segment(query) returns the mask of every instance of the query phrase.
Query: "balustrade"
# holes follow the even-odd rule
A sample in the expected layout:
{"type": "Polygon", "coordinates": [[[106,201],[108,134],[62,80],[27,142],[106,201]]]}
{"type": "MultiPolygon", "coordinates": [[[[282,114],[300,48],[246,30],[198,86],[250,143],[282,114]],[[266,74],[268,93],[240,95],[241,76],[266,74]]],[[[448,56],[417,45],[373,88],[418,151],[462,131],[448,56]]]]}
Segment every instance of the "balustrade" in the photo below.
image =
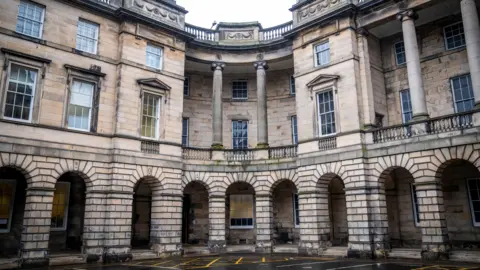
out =
{"type": "Polygon", "coordinates": [[[333,149],[337,148],[337,137],[335,136],[331,136],[327,137],[323,137],[318,140],[318,144],[319,150],[326,150],[333,149]]]}
{"type": "Polygon", "coordinates": [[[185,24],[185,31],[189,33],[195,35],[196,40],[213,41],[218,41],[218,31],[204,28],[196,26],[189,24],[185,24]]]}
{"type": "Polygon", "coordinates": [[[268,28],[266,28],[260,31],[260,36],[262,41],[267,41],[282,38],[283,34],[293,29],[293,22],[291,21],[280,25],[268,28]]]}
{"type": "Polygon", "coordinates": [[[147,141],[141,141],[141,152],[145,153],[154,154],[159,154],[160,152],[160,144],[159,142],[147,141]]]}
{"type": "Polygon", "coordinates": [[[212,158],[212,149],[185,147],[184,147],[182,151],[182,153],[183,159],[192,160],[211,160],[212,158]]]}
{"type": "Polygon", "coordinates": [[[250,149],[234,150],[229,150],[224,150],[225,158],[225,160],[230,161],[250,161],[255,159],[255,154],[254,150],[250,149]]]}
{"type": "Polygon", "coordinates": [[[297,146],[295,145],[290,145],[292,146],[273,147],[268,149],[269,153],[269,158],[272,159],[290,158],[298,156],[297,155],[297,146]]]}

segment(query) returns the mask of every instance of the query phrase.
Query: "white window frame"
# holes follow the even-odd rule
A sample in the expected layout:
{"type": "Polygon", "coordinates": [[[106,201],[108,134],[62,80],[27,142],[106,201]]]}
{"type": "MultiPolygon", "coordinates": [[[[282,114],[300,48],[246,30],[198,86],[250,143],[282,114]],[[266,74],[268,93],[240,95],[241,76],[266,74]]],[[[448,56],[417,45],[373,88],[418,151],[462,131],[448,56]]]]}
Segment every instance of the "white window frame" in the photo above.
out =
{"type": "Polygon", "coordinates": [[[182,120],[182,146],[187,147],[189,146],[189,118],[185,117],[183,117],[182,120]],[[183,133],[184,121],[186,121],[186,134],[184,135],[183,133]],[[186,142],[187,143],[183,144],[183,138],[186,137],[186,142]]]}
{"type": "MultiPolygon", "coordinates": [[[[321,91],[316,92],[315,100],[317,109],[317,113],[318,131],[319,137],[335,136],[337,134],[338,130],[337,119],[338,119],[336,110],[337,106],[334,89],[333,88],[329,88],[321,91]],[[335,132],[326,134],[322,134],[322,129],[321,131],[322,123],[320,113],[319,99],[319,95],[323,94],[328,92],[332,92],[332,101],[334,105],[334,109],[333,112],[335,132]]],[[[332,111],[327,112],[331,114],[332,111]]]]}
{"type": "MultiPolygon", "coordinates": [[[[68,222],[68,218],[69,204],[70,194],[71,184],[68,182],[57,182],[56,185],[67,185],[68,187],[68,191],[65,200],[65,206],[64,213],[63,226],[54,228],[50,227],[50,231],[66,231],[68,222]]],[[[52,208],[52,212],[53,214],[53,210],[52,208]]]]}
{"type": "Polygon", "coordinates": [[[232,229],[253,229],[255,226],[255,199],[253,194],[230,194],[229,203],[229,228],[232,229]],[[244,196],[247,195],[251,196],[252,200],[252,225],[248,225],[242,226],[243,225],[237,226],[239,225],[232,226],[231,224],[231,220],[232,218],[230,214],[232,202],[232,196],[244,196]]]}
{"type": "MultiPolygon", "coordinates": [[[[470,84],[469,86],[472,92],[472,94],[471,101],[472,99],[474,103],[475,102],[474,98],[473,87],[470,73],[465,75],[457,76],[449,79],[452,95],[454,106],[455,113],[458,113],[457,100],[457,98],[455,94],[455,88],[454,90],[453,80],[463,78],[461,77],[466,77],[470,84]]],[[[468,99],[462,99],[461,102],[464,102],[468,99]]],[[[475,106],[476,105],[472,106],[475,107],[475,106]]]]}
{"type": "Polygon", "coordinates": [[[292,96],[296,95],[296,91],[295,78],[293,75],[290,75],[289,81],[290,89],[290,95],[292,95],[292,96]]]}
{"type": "Polygon", "coordinates": [[[146,52],[146,65],[147,67],[159,70],[162,70],[163,68],[164,50],[164,48],[160,46],[155,45],[151,43],[147,43],[146,52]],[[149,54],[154,55],[159,58],[159,65],[160,66],[156,67],[149,65],[148,60],[148,56],[149,54]],[[160,49],[160,54],[152,53],[154,52],[149,52],[149,47],[160,49]]]}
{"type": "Polygon", "coordinates": [[[77,50],[93,54],[97,54],[98,48],[99,33],[100,25],[96,23],[80,18],[77,23],[77,27],[76,44],[76,48],[77,50]],[[80,36],[88,39],[92,39],[91,37],[84,36],[80,35],[79,31],[80,27],[80,23],[82,23],[96,27],[95,32],[95,36],[93,39],[95,41],[94,45],[93,52],[89,51],[86,51],[78,48],[78,41],[79,41],[78,37],[80,36]]]}
{"type": "Polygon", "coordinates": [[[247,150],[248,148],[249,126],[248,120],[240,120],[236,119],[238,120],[232,120],[232,124],[231,122],[232,128],[232,149],[240,151],[247,150]],[[247,144],[246,148],[234,148],[235,143],[234,142],[235,137],[234,136],[234,122],[246,122],[247,124],[247,137],[246,135],[247,140],[247,144]]]}
{"type": "Polygon", "coordinates": [[[443,28],[443,36],[444,38],[445,48],[447,51],[456,49],[466,47],[465,32],[465,31],[462,20],[454,23],[448,25],[443,28]],[[463,45],[451,48],[448,47],[448,43],[446,33],[446,28],[457,24],[462,24],[463,32],[465,43],[463,45]]]}
{"type": "Polygon", "coordinates": [[[402,41],[396,42],[394,45],[394,49],[396,65],[405,65],[406,63],[406,58],[405,45],[403,39],[402,41]],[[398,55],[401,53],[403,53],[405,60],[405,62],[401,63],[399,63],[398,55]],[[403,43],[403,50],[402,52],[398,52],[397,49],[397,45],[401,43],[403,43]]]}
{"type": "Polygon", "coordinates": [[[248,100],[248,81],[246,80],[235,80],[233,81],[232,82],[232,99],[235,100],[248,100]],[[234,83],[239,83],[237,82],[241,82],[246,84],[246,97],[240,97],[242,98],[234,97],[234,83]]]}
{"type": "Polygon", "coordinates": [[[469,182],[470,180],[474,180],[478,181],[476,185],[480,185],[480,179],[478,178],[469,178],[466,183],[467,187],[468,198],[469,202],[471,218],[472,218],[472,223],[474,227],[480,227],[480,221],[476,221],[475,218],[475,212],[473,206],[473,201],[471,197],[469,182]]]}
{"type": "MultiPolygon", "coordinates": [[[[23,3],[27,5],[31,5],[42,9],[41,21],[36,21],[34,22],[40,23],[39,36],[35,36],[20,32],[17,31],[17,25],[15,25],[15,32],[16,32],[23,35],[36,38],[41,39],[43,35],[43,31],[45,15],[45,10],[46,10],[45,6],[38,4],[37,3],[25,0],[21,0],[19,5],[18,6],[17,19],[16,23],[18,24],[18,20],[20,16],[20,6],[23,3]]],[[[33,19],[22,17],[23,18],[27,20],[34,21],[33,19]]]]}
{"type": "Polygon", "coordinates": [[[69,98],[68,100],[66,117],[67,121],[67,128],[72,130],[85,131],[90,132],[91,130],[92,117],[93,107],[94,106],[93,101],[96,94],[97,83],[92,81],[82,79],[74,78],[71,83],[70,88],[69,98]],[[69,113],[69,109],[71,105],[71,101],[73,89],[73,86],[76,80],[78,82],[88,83],[93,85],[93,89],[91,98],[90,103],[90,107],[88,119],[88,125],[87,129],[76,128],[74,127],[70,127],[70,123],[68,121],[69,113]]]}
{"type": "Polygon", "coordinates": [[[291,121],[291,125],[292,137],[292,141],[293,145],[299,144],[298,143],[298,119],[296,115],[293,115],[290,117],[291,121]],[[296,141],[295,139],[296,136],[296,141]],[[295,118],[295,122],[294,120],[295,118]]]}
{"type": "Polygon", "coordinates": [[[190,96],[190,77],[185,77],[184,82],[183,91],[184,89],[183,93],[184,91],[184,96],[186,97],[190,96]],[[185,90],[187,90],[186,92],[185,94],[185,90]]]}
{"type": "Polygon", "coordinates": [[[412,183],[410,183],[410,189],[412,205],[412,210],[414,222],[416,227],[420,226],[421,222],[420,218],[420,214],[417,209],[417,208],[419,209],[420,207],[418,201],[418,197],[416,192],[416,188],[414,184],[412,183]],[[417,198],[417,200],[414,199],[417,198]]]}
{"type": "Polygon", "coordinates": [[[164,96],[154,92],[144,90],[142,94],[141,103],[142,104],[141,108],[140,129],[140,134],[141,138],[152,140],[158,140],[160,137],[160,125],[162,113],[161,115],[162,106],[162,103],[164,96]],[[158,108],[157,113],[157,118],[155,132],[155,137],[150,137],[144,136],[142,135],[143,117],[143,110],[145,94],[153,95],[154,96],[158,98],[157,103],[158,108]]]}
{"type": "Polygon", "coordinates": [[[314,45],[313,47],[314,55],[315,67],[320,67],[328,65],[331,61],[331,57],[330,46],[329,40],[328,40],[321,42],[314,45]],[[319,63],[318,54],[328,51],[328,61],[325,63],[319,63]],[[325,44],[328,44],[328,50],[318,51],[317,52],[317,47],[318,47],[325,44]]]}
{"type": "Polygon", "coordinates": [[[4,89],[4,95],[2,112],[1,117],[4,119],[6,119],[19,122],[30,123],[32,122],[34,107],[36,104],[35,100],[36,98],[37,87],[40,73],[40,70],[37,68],[17,62],[12,62],[10,63],[9,63],[7,80],[4,89]],[[31,106],[29,114],[29,119],[27,120],[14,118],[12,117],[5,116],[6,104],[9,84],[10,82],[12,65],[16,65],[26,69],[32,70],[36,72],[35,80],[33,84],[31,85],[33,86],[31,98],[31,106]]]}
{"type": "Polygon", "coordinates": [[[410,89],[404,89],[406,90],[402,90],[399,92],[400,96],[400,103],[402,118],[402,123],[407,124],[405,123],[409,123],[408,122],[405,117],[405,113],[411,113],[412,115],[412,120],[413,118],[413,110],[411,100],[411,96],[409,90],[410,89]],[[410,112],[405,112],[404,109],[403,104],[404,102],[402,93],[404,92],[408,92],[409,99],[410,105],[410,112]]]}
{"type": "Polygon", "coordinates": [[[299,213],[299,217],[297,220],[296,212],[297,210],[300,211],[299,204],[299,198],[298,193],[292,193],[292,199],[293,211],[294,227],[296,228],[300,228],[300,215],[299,213]],[[295,197],[297,197],[298,205],[295,204],[295,197]]]}
{"type": "Polygon", "coordinates": [[[8,220],[7,229],[0,229],[0,234],[3,233],[9,233],[11,229],[11,226],[13,215],[14,206],[16,193],[16,187],[17,182],[16,180],[6,179],[0,179],[0,182],[7,182],[13,183],[13,187],[12,200],[9,207],[9,211],[8,220]]]}

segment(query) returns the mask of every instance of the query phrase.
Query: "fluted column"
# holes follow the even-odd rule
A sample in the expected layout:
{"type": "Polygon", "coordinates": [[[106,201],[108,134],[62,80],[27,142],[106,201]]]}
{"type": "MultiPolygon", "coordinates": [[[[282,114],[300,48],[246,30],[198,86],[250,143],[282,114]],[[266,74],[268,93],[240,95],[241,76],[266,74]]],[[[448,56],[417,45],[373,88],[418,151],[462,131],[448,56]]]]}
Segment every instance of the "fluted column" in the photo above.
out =
{"type": "Polygon", "coordinates": [[[405,49],[408,77],[409,86],[414,120],[420,120],[428,118],[428,114],[425,97],[423,81],[422,77],[419,53],[414,21],[418,15],[412,10],[407,10],[397,15],[397,17],[402,23],[403,36],[405,49]]]}
{"type": "Polygon", "coordinates": [[[222,75],[225,64],[218,62],[216,63],[212,63],[213,77],[213,82],[212,107],[212,132],[213,136],[212,141],[212,147],[223,147],[223,119],[222,96],[223,80],[222,75]]]}
{"type": "Polygon", "coordinates": [[[466,43],[468,59],[474,95],[475,101],[475,106],[480,109],[480,27],[478,14],[475,2],[474,0],[461,0],[460,4],[466,43]]]}
{"type": "Polygon", "coordinates": [[[266,71],[269,67],[265,61],[255,62],[254,67],[256,68],[257,80],[257,145],[259,148],[268,147],[268,133],[267,110],[266,87],[266,71]]]}

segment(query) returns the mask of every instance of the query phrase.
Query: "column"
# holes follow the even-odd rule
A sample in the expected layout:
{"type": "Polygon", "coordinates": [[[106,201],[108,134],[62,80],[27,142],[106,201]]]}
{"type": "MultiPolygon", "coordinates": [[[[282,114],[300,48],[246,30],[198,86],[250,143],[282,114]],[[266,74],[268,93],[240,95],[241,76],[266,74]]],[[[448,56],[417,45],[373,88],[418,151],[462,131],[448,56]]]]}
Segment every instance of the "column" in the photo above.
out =
{"type": "Polygon", "coordinates": [[[263,61],[259,62],[255,62],[254,67],[256,68],[257,80],[257,148],[263,148],[268,147],[268,134],[267,111],[266,86],[266,71],[268,67],[267,63],[263,61]]]}
{"type": "Polygon", "coordinates": [[[255,249],[257,253],[271,253],[273,244],[272,242],[273,226],[273,210],[272,199],[270,194],[257,194],[256,197],[256,245],[255,249]]]}
{"type": "Polygon", "coordinates": [[[326,189],[318,192],[314,190],[310,191],[300,192],[299,195],[300,221],[300,237],[299,254],[313,256],[321,255],[331,244],[330,239],[330,220],[328,204],[328,186],[326,189]]]}
{"type": "Polygon", "coordinates": [[[460,4],[466,43],[468,59],[474,95],[475,101],[475,106],[480,109],[480,30],[479,19],[476,5],[474,0],[461,0],[460,4]]]}
{"type": "Polygon", "coordinates": [[[375,109],[373,81],[371,70],[370,51],[368,39],[369,34],[367,30],[363,28],[357,29],[357,34],[359,57],[359,66],[360,78],[362,93],[363,105],[361,109],[364,113],[364,118],[365,128],[375,128],[375,109]]]}
{"type": "Polygon", "coordinates": [[[426,103],[421,69],[418,46],[414,21],[418,15],[412,10],[407,10],[397,15],[397,17],[402,23],[403,36],[405,49],[408,77],[409,86],[414,120],[422,120],[428,118],[428,113],[426,103]]]}
{"type": "Polygon", "coordinates": [[[444,201],[442,188],[440,183],[434,179],[429,177],[422,177],[415,180],[415,185],[419,208],[420,224],[422,235],[422,259],[427,260],[435,260],[448,259],[450,248],[446,223],[444,201]]]}
{"type": "MultiPolygon", "coordinates": [[[[103,191],[87,190],[86,194],[84,219],[83,238],[83,253],[87,255],[86,259],[88,263],[102,261],[104,250],[104,237],[105,225],[109,222],[106,218],[106,211],[107,194],[103,191]]],[[[114,223],[114,219],[111,219],[110,223],[114,223]]]]}
{"type": "Polygon", "coordinates": [[[222,93],[223,83],[222,74],[225,64],[223,63],[212,63],[213,77],[213,83],[212,106],[212,131],[213,135],[212,142],[212,148],[223,148],[223,114],[222,97],[222,93]]]}
{"type": "Polygon", "coordinates": [[[176,256],[181,255],[182,244],[181,243],[182,217],[182,205],[183,195],[171,193],[156,194],[154,193],[152,197],[151,225],[150,240],[152,249],[161,256],[176,256]]]}
{"type": "Polygon", "coordinates": [[[209,241],[208,245],[210,252],[215,254],[222,253],[226,253],[226,244],[225,229],[226,225],[225,222],[226,214],[225,209],[226,207],[225,196],[217,195],[218,196],[212,195],[209,199],[209,241]]]}
{"type": "Polygon", "coordinates": [[[386,199],[385,188],[375,187],[369,187],[367,190],[366,202],[369,215],[369,226],[373,245],[372,246],[372,253],[375,258],[386,259],[391,248],[389,236],[388,231],[388,219],[386,199]]]}
{"type": "Polygon", "coordinates": [[[39,187],[28,187],[26,193],[26,201],[23,222],[23,229],[21,235],[22,244],[20,249],[21,257],[21,266],[25,268],[31,268],[48,266],[49,262],[48,251],[52,210],[52,205],[55,188],[39,187]]]}

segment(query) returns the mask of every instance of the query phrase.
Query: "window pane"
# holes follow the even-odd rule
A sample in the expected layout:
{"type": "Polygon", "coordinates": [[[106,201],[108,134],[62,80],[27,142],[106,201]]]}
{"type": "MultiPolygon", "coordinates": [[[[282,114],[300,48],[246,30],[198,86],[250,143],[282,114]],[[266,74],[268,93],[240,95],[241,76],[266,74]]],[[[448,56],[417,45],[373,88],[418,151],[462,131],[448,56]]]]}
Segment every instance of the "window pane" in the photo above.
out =
{"type": "Polygon", "coordinates": [[[452,92],[455,105],[455,111],[458,113],[469,111],[474,108],[474,98],[472,84],[470,75],[465,75],[451,79],[452,92]]]}
{"type": "Polygon", "coordinates": [[[0,180],[0,230],[8,230],[11,222],[10,217],[12,213],[15,193],[15,181],[11,180],[0,180]]]}
{"type": "Polygon", "coordinates": [[[464,32],[463,23],[461,22],[452,25],[446,26],[444,30],[446,46],[448,50],[457,48],[465,46],[466,43],[465,40],[464,32]]]}
{"type": "Polygon", "coordinates": [[[335,125],[335,113],[334,108],[333,91],[328,91],[317,94],[318,112],[318,118],[320,129],[320,136],[325,135],[332,134],[336,132],[335,125]]]}
{"type": "Polygon", "coordinates": [[[97,49],[98,35],[99,28],[98,24],[82,20],[79,20],[77,28],[77,40],[76,49],[90,53],[95,54],[97,49]]]}
{"type": "Polygon", "coordinates": [[[480,200],[479,196],[480,192],[480,179],[469,179],[467,180],[468,184],[468,188],[470,203],[471,208],[472,218],[475,223],[479,223],[480,221],[480,200]]]}
{"type": "Polygon", "coordinates": [[[247,81],[233,81],[232,84],[232,97],[235,99],[247,99],[248,97],[248,86],[247,81]]]}
{"type": "Polygon", "coordinates": [[[159,69],[161,68],[161,61],[163,53],[163,49],[159,47],[149,44],[147,44],[146,60],[146,64],[147,66],[152,68],[159,69]]]}
{"type": "Polygon", "coordinates": [[[72,85],[72,89],[70,95],[70,99],[68,113],[68,127],[77,129],[86,130],[90,130],[90,125],[91,113],[94,90],[95,85],[92,83],[80,81],[75,80],[72,85]]]}
{"type": "Polygon", "coordinates": [[[64,182],[58,182],[55,186],[55,190],[54,194],[52,210],[51,224],[51,228],[66,228],[66,212],[68,205],[68,201],[70,189],[70,183],[64,182]]]}
{"type": "Polygon", "coordinates": [[[182,145],[184,146],[188,146],[189,136],[189,132],[188,134],[189,128],[189,119],[187,118],[183,118],[182,125],[182,145]]]}
{"type": "Polygon", "coordinates": [[[248,148],[248,121],[239,120],[237,121],[232,121],[232,139],[233,148],[236,149],[244,149],[248,148]]]}
{"type": "Polygon", "coordinates": [[[29,2],[25,1],[21,1],[19,7],[17,19],[16,30],[17,32],[34,37],[39,38],[41,37],[41,29],[43,24],[43,20],[44,8],[36,4],[29,2]]]}
{"type": "Polygon", "coordinates": [[[159,116],[160,118],[159,110],[160,102],[160,97],[149,93],[144,93],[143,98],[143,103],[142,128],[142,137],[157,138],[158,136],[157,132],[159,124],[159,116]]]}
{"type": "Polygon", "coordinates": [[[11,64],[10,73],[8,84],[4,116],[7,117],[22,120],[30,121],[30,114],[33,104],[37,72],[37,71],[15,64],[11,64]]]}
{"type": "Polygon", "coordinates": [[[235,194],[230,196],[230,217],[232,226],[253,226],[253,195],[249,194],[243,194],[241,195],[235,194]]]}
{"type": "Polygon", "coordinates": [[[395,44],[395,52],[397,65],[401,65],[406,63],[406,59],[405,52],[404,43],[403,41],[395,44]]]}

